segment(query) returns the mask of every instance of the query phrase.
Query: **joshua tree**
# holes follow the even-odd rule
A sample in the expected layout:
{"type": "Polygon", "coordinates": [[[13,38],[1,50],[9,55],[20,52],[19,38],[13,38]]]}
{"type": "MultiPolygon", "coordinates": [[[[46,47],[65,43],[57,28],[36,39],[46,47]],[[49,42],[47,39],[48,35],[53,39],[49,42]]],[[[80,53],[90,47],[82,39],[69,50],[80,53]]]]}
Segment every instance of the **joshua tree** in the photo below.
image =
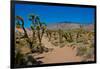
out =
{"type": "Polygon", "coordinates": [[[16,28],[20,28],[21,26],[21,25],[18,20],[16,23],[16,28]]]}
{"type": "Polygon", "coordinates": [[[42,28],[41,39],[46,31],[47,27],[46,23],[41,23],[42,27],[41,26],[41,30],[42,28]]]}
{"type": "Polygon", "coordinates": [[[40,23],[40,18],[37,16],[32,14],[30,15],[29,16],[29,20],[31,20],[32,21],[31,28],[33,32],[33,41],[34,43],[32,44],[36,43],[36,39],[39,39],[38,40],[39,44],[37,44],[33,46],[33,50],[35,50],[41,53],[46,50],[43,49],[47,49],[46,48],[42,46],[42,38],[45,32],[46,28],[46,24],[41,22],[40,23]],[[36,37],[37,35],[37,38],[36,37]]]}
{"type": "Polygon", "coordinates": [[[72,34],[73,33],[69,32],[69,42],[72,42],[73,41],[72,34]]]}
{"type": "Polygon", "coordinates": [[[26,30],[25,29],[24,25],[24,21],[22,17],[20,16],[16,16],[16,21],[18,21],[18,23],[17,24],[21,26],[24,32],[24,38],[28,38],[26,39],[29,44],[31,52],[33,53],[34,52],[43,52],[44,48],[45,49],[42,45],[42,41],[41,43],[43,35],[45,31],[46,27],[45,23],[41,23],[39,17],[35,15],[30,15],[29,18],[30,16],[29,20],[33,21],[32,22],[31,26],[30,26],[32,30],[33,34],[33,36],[32,40],[30,39],[28,35],[26,30]],[[36,42],[36,39],[38,39],[39,43],[39,46],[36,42]],[[35,37],[37,36],[37,38],[35,37]],[[37,34],[37,35],[36,35],[36,34],[37,34]]]}
{"type": "Polygon", "coordinates": [[[58,30],[59,38],[59,43],[62,43],[62,37],[63,39],[62,35],[63,33],[61,29],[58,30]]]}
{"type": "Polygon", "coordinates": [[[44,33],[46,29],[46,24],[45,23],[41,23],[39,17],[35,15],[31,14],[32,15],[28,15],[30,16],[30,20],[32,21],[32,26],[31,27],[33,31],[33,38],[35,38],[35,29],[36,31],[38,36],[39,44],[40,46],[41,44],[42,38],[44,33]]]}
{"type": "Polygon", "coordinates": [[[32,43],[29,37],[28,36],[27,31],[25,29],[24,25],[24,21],[22,17],[20,16],[16,16],[16,21],[17,19],[18,23],[20,22],[22,24],[20,24],[22,28],[24,31],[24,37],[27,38],[28,43],[29,41],[30,47],[31,49],[32,47],[32,43]]]}
{"type": "Polygon", "coordinates": [[[31,14],[29,16],[29,20],[32,21],[31,27],[33,34],[33,43],[36,43],[36,35],[35,37],[36,33],[36,30],[35,32],[36,28],[35,17],[35,15],[31,14]]]}
{"type": "Polygon", "coordinates": [[[45,23],[41,23],[39,17],[37,15],[36,20],[37,25],[36,28],[37,32],[39,41],[40,46],[41,44],[42,38],[46,29],[46,27],[45,23]]]}
{"type": "Polygon", "coordinates": [[[63,34],[63,36],[66,40],[67,42],[68,38],[68,35],[65,31],[63,34]]]}
{"type": "Polygon", "coordinates": [[[76,35],[76,41],[78,42],[82,42],[82,39],[80,39],[84,36],[82,35],[86,33],[85,32],[82,25],[79,26],[81,27],[77,30],[76,35]]]}
{"type": "Polygon", "coordinates": [[[49,41],[51,41],[52,33],[52,31],[48,29],[47,28],[46,34],[47,32],[47,36],[49,39],[49,41]]]}
{"type": "Polygon", "coordinates": [[[65,32],[63,35],[63,37],[67,40],[65,41],[72,42],[73,41],[72,34],[71,32],[65,32]]]}

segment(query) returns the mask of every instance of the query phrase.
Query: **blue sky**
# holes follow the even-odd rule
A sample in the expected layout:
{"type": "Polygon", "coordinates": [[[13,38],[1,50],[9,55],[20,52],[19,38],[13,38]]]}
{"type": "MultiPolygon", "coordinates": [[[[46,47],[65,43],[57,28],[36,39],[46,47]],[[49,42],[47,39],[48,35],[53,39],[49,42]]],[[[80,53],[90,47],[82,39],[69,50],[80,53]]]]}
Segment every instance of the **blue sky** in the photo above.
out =
{"type": "Polygon", "coordinates": [[[80,7],[82,8],[78,7],[73,7],[65,6],[67,7],[63,6],[56,6],[42,5],[36,5],[32,4],[34,5],[24,4],[16,4],[15,7],[15,16],[18,15],[22,17],[23,17],[25,23],[25,27],[29,27],[31,23],[31,21],[29,21],[28,16],[28,15],[32,13],[33,14],[35,14],[39,16],[41,21],[41,22],[45,22],[46,24],[50,24],[58,22],[62,22],[65,21],[78,23],[83,24],[89,24],[94,23],[94,12],[95,12],[94,8],[84,8],[80,7]]]}

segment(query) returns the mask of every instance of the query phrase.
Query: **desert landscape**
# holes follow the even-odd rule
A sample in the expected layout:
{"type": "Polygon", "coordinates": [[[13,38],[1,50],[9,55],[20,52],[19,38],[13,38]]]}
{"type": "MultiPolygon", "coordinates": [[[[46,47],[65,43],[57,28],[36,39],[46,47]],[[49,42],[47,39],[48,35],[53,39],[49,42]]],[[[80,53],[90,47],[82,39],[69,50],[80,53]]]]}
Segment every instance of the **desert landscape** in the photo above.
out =
{"type": "Polygon", "coordinates": [[[16,20],[15,37],[15,66],[32,65],[50,64],[57,63],[62,63],[77,62],[81,62],[94,61],[95,54],[94,53],[94,33],[94,24],[83,25],[83,24],[69,22],[63,21],[65,22],[60,22],[48,24],[41,22],[39,17],[34,15],[30,15],[29,21],[30,20],[32,22],[30,26],[31,27],[26,28],[24,25],[24,19],[20,16],[16,16],[16,20]]]}
{"type": "Polygon", "coordinates": [[[16,67],[18,68],[22,66],[22,67],[31,66],[37,66],[53,64],[70,63],[81,63],[94,62],[96,57],[95,54],[95,32],[95,9],[91,7],[87,7],[69,6],[52,5],[36,4],[32,3],[34,4],[16,4],[15,7],[15,16],[14,14],[15,20],[14,24],[15,30],[15,37],[14,56],[15,60],[14,63],[14,67],[16,67]]]}

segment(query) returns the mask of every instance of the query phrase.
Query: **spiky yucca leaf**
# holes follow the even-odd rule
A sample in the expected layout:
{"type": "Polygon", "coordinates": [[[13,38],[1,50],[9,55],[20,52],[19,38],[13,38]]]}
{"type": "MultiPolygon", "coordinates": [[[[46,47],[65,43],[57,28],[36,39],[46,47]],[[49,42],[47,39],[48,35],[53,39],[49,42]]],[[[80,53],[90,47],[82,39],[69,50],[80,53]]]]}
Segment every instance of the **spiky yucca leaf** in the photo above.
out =
{"type": "Polygon", "coordinates": [[[31,29],[34,30],[36,29],[33,28],[35,27],[31,25],[31,29]]]}

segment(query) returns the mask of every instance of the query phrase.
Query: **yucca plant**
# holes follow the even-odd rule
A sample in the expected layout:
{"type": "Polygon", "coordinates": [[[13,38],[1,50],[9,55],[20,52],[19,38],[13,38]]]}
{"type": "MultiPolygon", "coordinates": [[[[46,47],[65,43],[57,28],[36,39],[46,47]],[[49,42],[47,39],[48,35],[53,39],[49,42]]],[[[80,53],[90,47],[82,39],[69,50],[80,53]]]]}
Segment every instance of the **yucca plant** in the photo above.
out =
{"type": "Polygon", "coordinates": [[[21,28],[21,25],[19,21],[17,21],[16,24],[16,28],[21,28]]]}
{"type": "Polygon", "coordinates": [[[59,38],[59,43],[60,43],[64,42],[62,40],[63,37],[62,36],[62,30],[60,29],[58,30],[59,38]]]}
{"type": "Polygon", "coordinates": [[[36,33],[36,25],[35,20],[36,16],[33,14],[31,14],[28,16],[30,21],[32,21],[31,26],[31,27],[33,34],[32,40],[35,45],[36,42],[36,35],[35,37],[36,33]]]}
{"type": "Polygon", "coordinates": [[[47,27],[46,23],[41,23],[41,30],[42,28],[41,38],[42,38],[47,29],[47,27]]]}
{"type": "MultiPolygon", "coordinates": [[[[33,38],[36,38],[37,35],[38,43],[40,44],[36,45],[34,43],[32,44],[36,46],[33,47],[33,49],[36,49],[41,52],[43,51],[42,40],[42,38],[45,32],[46,28],[46,24],[41,22],[40,23],[40,18],[38,16],[34,15],[31,14],[30,17],[31,22],[32,20],[32,24],[31,28],[33,32],[33,38]],[[36,35],[36,36],[35,37],[35,35],[36,35]]],[[[37,39],[32,39],[35,40],[37,39]]]]}
{"type": "Polygon", "coordinates": [[[68,35],[65,31],[62,36],[66,39],[67,42],[68,39],[68,35]]]}
{"type": "Polygon", "coordinates": [[[24,26],[24,21],[22,17],[20,16],[16,16],[16,20],[22,22],[20,24],[24,32],[24,37],[27,38],[28,43],[30,44],[30,48],[32,48],[32,43],[29,37],[28,36],[27,32],[24,26]]]}
{"type": "Polygon", "coordinates": [[[38,39],[39,41],[40,46],[41,44],[41,36],[40,32],[41,34],[40,30],[40,26],[38,26],[36,27],[38,39]]]}
{"type": "Polygon", "coordinates": [[[31,25],[31,27],[33,34],[32,40],[35,45],[37,39],[36,38],[36,31],[34,27],[34,26],[31,25]]]}
{"type": "Polygon", "coordinates": [[[39,44],[41,45],[42,38],[45,30],[45,26],[44,28],[43,23],[41,23],[39,18],[38,15],[36,19],[37,21],[37,27],[36,28],[38,36],[39,44]]]}
{"type": "MultiPolygon", "coordinates": [[[[40,22],[40,18],[37,16],[32,14],[28,16],[30,16],[29,20],[30,19],[32,22],[32,24],[34,28],[37,33],[38,38],[39,42],[40,46],[41,45],[41,41],[46,28],[46,27],[45,23],[40,22]]],[[[35,36],[35,32],[33,30],[34,34],[35,36]]],[[[33,39],[35,37],[34,35],[33,39]]]]}
{"type": "Polygon", "coordinates": [[[76,40],[78,43],[79,39],[84,32],[83,27],[81,24],[80,27],[77,31],[76,34],[76,40]]]}
{"type": "Polygon", "coordinates": [[[50,41],[51,41],[52,35],[52,31],[47,29],[46,34],[47,32],[47,36],[49,40],[50,41]]]}
{"type": "Polygon", "coordinates": [[[54,40],[57,40],[56,31],[53,33],[54,40]]]}
{"type": "Polygon", "coordinates": [[[24,25],[24,21],[22,17],[20,16],[16,16],[16,20],[18,20],[18,22],[21,21],[21,24],[20,24],[23,30],[24,30],[25,36],[26,37],[28,38],[28,35],[25,29],[24,25]]]}
{"type": "Polygon", "coordinates": [[[65,41],[72,42],[73,40],[72,36],[74,36],[69,32],[64,32],[63,37],[67,40],[65,41]]]}
{"type": "Polygon", "coordinates": [[[69,32],[69,37],[68,41],[71,42],[73,42],[72,34],[73,33],[69,32]]]}

